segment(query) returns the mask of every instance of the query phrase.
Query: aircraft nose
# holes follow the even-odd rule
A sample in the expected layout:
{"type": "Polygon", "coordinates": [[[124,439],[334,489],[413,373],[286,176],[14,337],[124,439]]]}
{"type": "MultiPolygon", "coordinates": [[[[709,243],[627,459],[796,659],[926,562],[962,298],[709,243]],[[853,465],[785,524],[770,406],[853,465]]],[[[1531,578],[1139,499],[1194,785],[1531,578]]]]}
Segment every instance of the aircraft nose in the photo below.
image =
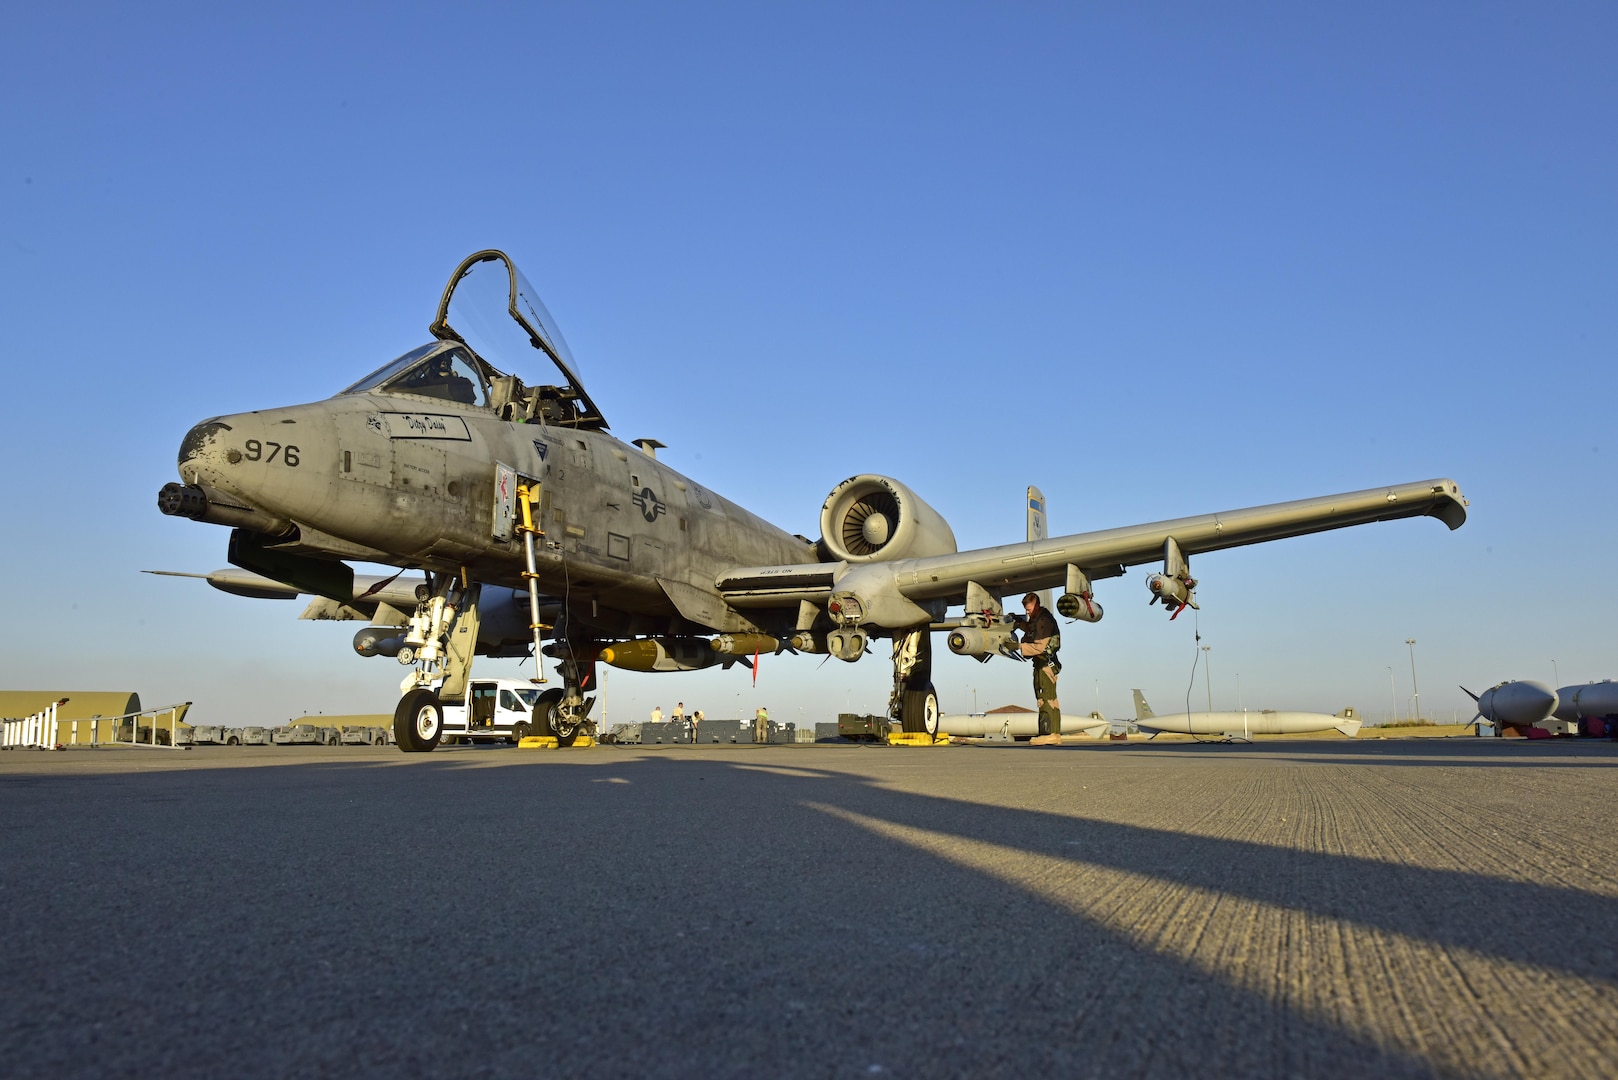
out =
{"type": "Polygon", "coordinates": [[[192,483],[197,482],[199,469],[218,463],[223,463],[225,451],[222,436],[232,428],[220,418],[213,418],[201,422],[192,427],[182,441],[177,458],[177,465],[183,480],[192,483]]]}

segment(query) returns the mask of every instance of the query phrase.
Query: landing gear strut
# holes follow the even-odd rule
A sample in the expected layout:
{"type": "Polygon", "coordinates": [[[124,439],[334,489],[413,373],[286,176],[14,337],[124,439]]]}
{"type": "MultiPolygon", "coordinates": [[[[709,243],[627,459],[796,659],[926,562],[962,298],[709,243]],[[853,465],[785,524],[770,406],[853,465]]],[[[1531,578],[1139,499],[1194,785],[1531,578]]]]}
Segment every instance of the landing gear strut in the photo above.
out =
{"type": "Polygon", "coordinates": [[[889,715],[899,720],[904,732],[937,736],[939,724],[939,710],[936,692],[931,681],[931,635],[926,626],[895,635],[893,656],[894,684],[889,703],[889,715]]]}
{"type": "Polygon", "coordinates": [[[397,659],[404,664],[416,666],[401,682],[402,696],[396,708],[393,727],[396,743],[403,752],[430,752],[441,743],[443,724],[442,700],[456,701],[464,697],[478,637],[480,584],[470,581],[464,570],[459,575],[439,574],[417,588],[417,607],[397,659]]]}
{"type": "Polygon", "coordinates": [[[593,739],[596,733],[595,723],[588,714],[595,701],[594,697],[583,697],[583,687],[593,676],[593,650],[586,646],[560,642],[550,650],[557,660],[556,668],[564,683],[563,688],[551,688],[541,694],[532,708],[532,730],[535,735],[555,737],[561,747],[574,745],[582,738],[593,739]],[[580,664],[575,657],[590,656],[591,662],[580,664]]]}

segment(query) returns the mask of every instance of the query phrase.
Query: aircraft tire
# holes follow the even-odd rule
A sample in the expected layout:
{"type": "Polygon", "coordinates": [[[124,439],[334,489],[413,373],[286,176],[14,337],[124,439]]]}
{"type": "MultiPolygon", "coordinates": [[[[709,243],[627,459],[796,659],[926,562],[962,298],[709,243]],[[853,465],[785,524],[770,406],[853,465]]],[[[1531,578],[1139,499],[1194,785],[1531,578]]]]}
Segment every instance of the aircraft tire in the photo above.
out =
{"type": "Polygon", "coordinates": [[[554,737],[556,733],[553,723],[557,707],[565,694],[561,688],[552,688],[541,693],[532,708],[532,718],[531,735],[554,737]]]}
{"type": "Polygon", "coordinates": [[[438,746],[443,734],[443,718],[442,707],[433,691],[425,688],[417,688],[404,695],[396,708],[394,722],[395,739],[402,752],[430,752],[438,746]]]}
{"type": "Polygon", "coordinates": [[[925,688],[905,691],[901,705],[901,728],[908,733],[923,733],[936,736],[938,729],[940,712],[935,688],[929,683],[925,688]]]}

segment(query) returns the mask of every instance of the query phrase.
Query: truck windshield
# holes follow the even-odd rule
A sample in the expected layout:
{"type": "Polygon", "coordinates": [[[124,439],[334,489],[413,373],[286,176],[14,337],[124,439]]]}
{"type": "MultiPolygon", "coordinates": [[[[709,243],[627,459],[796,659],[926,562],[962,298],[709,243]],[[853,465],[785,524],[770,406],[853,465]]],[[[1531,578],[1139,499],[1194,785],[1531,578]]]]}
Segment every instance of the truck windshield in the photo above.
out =
{"type": "Polygon", "coordinates": [[[540,690],[529,688],[518,688],[512,692],[520,699],[526,708],[531,709],[537,701],[540,695],[540,690]]]}

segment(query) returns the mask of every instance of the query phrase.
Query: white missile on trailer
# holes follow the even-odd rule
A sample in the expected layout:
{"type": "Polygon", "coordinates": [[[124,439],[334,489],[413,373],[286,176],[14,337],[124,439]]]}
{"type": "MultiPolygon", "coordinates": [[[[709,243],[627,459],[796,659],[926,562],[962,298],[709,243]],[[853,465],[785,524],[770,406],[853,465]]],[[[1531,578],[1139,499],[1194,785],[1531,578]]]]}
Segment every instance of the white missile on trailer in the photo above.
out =
{"type": "Polygon", "coordinates": [[[1558,719],[1574,723],[1586,717],[1604,718],[1618,714],[1618,682],[1604,680],[1599,682],[1571,685],[1557,690],[1558,703],[1553,715],[1558,719]]]}
{"type": "Polygon", "coordinates": [[[1461,687],[1477,704],[1478,716],[1497,724],[1515,727],[1528,727],[1550,718],[1556,713],[1559,703],[1558,693],[1546,685],[1535,680],[1507,681],[1477,695],[1461,687]]]}
{"type": "Polygon", "coordinates": [[[1355,709],[1350,707],[1335,715],[1319,713],[1275,710],[1179,713],[1161,716],[1154,714],[1140,690],[1135,688],[1136,725],[1141,729],[1156,732],[1236,736],[1245,738],[1263,734],[1295,734],[1336,729],[1350,738],[1355,738],[1362,724],[1355,709]]]}
{"type": "MultiPolygon", "coordinates": [[[[944,714],[939,717],[939,732],[956,737],[989,737],[1012,738],[1031,737],[1039,734],[1037,711],[1024,712],[975,714],[944,714]]],[[[1063,735],[1083,734],[1093,738],[1104,738],[1111,726],[1110,721],[1093,716],[1077,716],[1063,713],[1061,729],[1063,735]]]]}

